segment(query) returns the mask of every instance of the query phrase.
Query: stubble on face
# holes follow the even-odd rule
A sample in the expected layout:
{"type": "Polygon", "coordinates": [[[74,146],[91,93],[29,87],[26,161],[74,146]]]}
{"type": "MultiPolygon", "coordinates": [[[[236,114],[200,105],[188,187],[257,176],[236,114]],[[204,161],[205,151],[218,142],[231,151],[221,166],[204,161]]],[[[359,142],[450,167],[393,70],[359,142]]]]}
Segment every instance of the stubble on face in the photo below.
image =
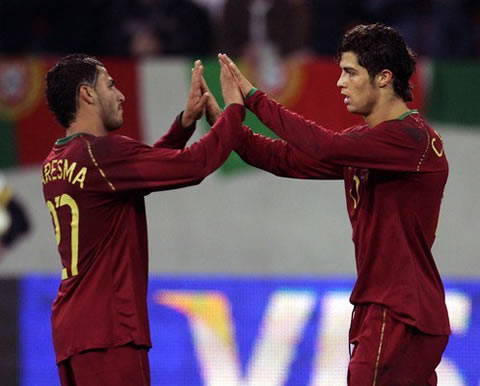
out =
{"type": "Polygon", "coordinates": [[[114,131],[120,128],[123,124],[123,110],[122,106],[124,98],[120,91],[115,86],[114,80],[110,76],[105,68],[99,66],[99,74],[96,86],[98,97],[100,112],[104,126],[107,131],[114,131]]]}

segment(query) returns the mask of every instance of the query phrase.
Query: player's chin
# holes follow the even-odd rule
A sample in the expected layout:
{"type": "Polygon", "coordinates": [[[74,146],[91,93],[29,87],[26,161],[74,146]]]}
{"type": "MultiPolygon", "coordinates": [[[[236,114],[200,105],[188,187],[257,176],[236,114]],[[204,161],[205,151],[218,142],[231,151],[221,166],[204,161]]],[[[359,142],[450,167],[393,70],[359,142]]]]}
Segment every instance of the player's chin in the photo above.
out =
{"type": "Polygon", "coordinates": [[[358,114],[359,113],[355,107],[351,104],[347,104],[346,107],[347,111],[354,114],[358,114]]]}
{"type": "Polygon", "coordinates": [[[118,119],[109,123],[106,127],[107,131],[111,132],[117,130],[121,128],[123,124],[123,118],[119,118],[121,119],[118,119]]]}
{"type": "Polygon", "coordinates": [[[350,113],[357,115],[365,115],[365,111],[362,109],[355,106],[351,104],[347,105],[347,111],[350,113]]]}

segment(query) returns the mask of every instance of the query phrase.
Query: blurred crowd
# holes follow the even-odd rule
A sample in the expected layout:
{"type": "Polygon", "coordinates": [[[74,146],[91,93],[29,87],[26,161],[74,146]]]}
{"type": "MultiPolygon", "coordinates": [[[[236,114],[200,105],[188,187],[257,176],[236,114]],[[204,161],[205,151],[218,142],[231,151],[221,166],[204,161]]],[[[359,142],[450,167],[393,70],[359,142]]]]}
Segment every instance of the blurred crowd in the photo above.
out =
{"type": "Polygon", "coordinates": [[[418,54],[435,58],[480,58],[480,0],[80,0],[1,0],[0,5],[0,54],[60,54],[77,51],[98,55],[135,56],[209,55],[222,51],[235,56],[247,53],[259,45],[275,50],[280,57],[303,54],[326,55],[334,54],[338,42],[345,30],[359,23],[382,22],[400,29],[409,44],[418,54]]]}

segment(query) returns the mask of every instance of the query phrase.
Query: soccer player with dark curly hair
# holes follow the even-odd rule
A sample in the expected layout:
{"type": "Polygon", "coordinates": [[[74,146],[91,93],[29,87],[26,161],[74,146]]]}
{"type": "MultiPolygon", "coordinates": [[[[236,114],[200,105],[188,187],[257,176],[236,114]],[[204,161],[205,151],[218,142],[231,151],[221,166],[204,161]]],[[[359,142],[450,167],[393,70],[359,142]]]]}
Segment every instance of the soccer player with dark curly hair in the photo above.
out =
{"type": "MultiPolygon", "coordinates": [[[[436,370],[448,342],[450,329],[443,285],[431,251],[435,238],[441,203],[448,174],[448,166],[441,138],[418,111],[409,109],[406,103],[412,99],[412,89],[409,81],[415,69],[415,57],[397,30],[381,24],[355,26],[345,34],[338,48],[338,60],[341,72],[337,83],[348,111],[364,116],[364,123],[341,132],[332,131],[286,109],[252,86],[227,55],[220,55],[222,66],[230,69],[236,81],[224,80],[223,88],[239,88],[245,99],[245,105],[268,127],[281,138],[273,140],[254,133],[243,126],[241,138],[235,149],[242,159],[250,164],[279,176],[308,179],[344,179],[347,208],[352,226],[358,276],[350,299],[354,309],[349,338],[352,350],[348,371],[348,384],[353,386],[376,385],[437,385],[436,370]]],[[[221,111],[211,99],[207,106],[212,124],[221,111]]]]}
{"type": "MultiPolygon", "coordinates": [[[[185,110],[175,120],[168,132],[151,147],[127,137],[108,134],[122,126],[124,96],[117,88],[114,81],[103,64],[94,58],[84,55],[75,54],[64,57],[48,72],[46,93],[48,105],[58,121],[66,130],[66,137],[57,140],[42,166],[43,188],[46,204],[50,213],[63,268],[61,276],[62,280],[53,307],[51,320],[55,352],[62,386],[150,386],[148,352],[151,346],[147,306],[148,261],[147,229],[144,196],[151,192],[184,187],[197,184],[214,171],[225,161],[239,138],[237,131],[244,116],[243,98],[238,89],[229,88],[223,95],[230,104],[210,131],[191,146],[185,146],[195,129],[195,122],[201,117],[209,95],[201,92],[202,66],[198,60],[193,70],[191,87],[185,110]]],[[[220,76],[232,77],[231,72],[225,71],[220,76]]]]}

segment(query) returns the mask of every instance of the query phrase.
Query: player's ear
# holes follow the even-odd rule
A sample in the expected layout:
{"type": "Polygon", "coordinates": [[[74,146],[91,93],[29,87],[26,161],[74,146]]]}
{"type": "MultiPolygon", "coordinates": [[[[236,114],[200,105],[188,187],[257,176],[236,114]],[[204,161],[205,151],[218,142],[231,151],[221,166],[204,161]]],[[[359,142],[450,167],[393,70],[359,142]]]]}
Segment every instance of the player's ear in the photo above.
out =
{"type": "Polygon", "coordinates": [[[82,101],[88,104],[94,104],[94,98],[93,91],[92,87],[89,86],[85,84],[81,84],[79,90],[79,101],[82,101]]]}
{"type": "Polygon", "coordinates": [[[390,84],[393,80],[393,72],[387,69],[384,69],[377,74],[376,78],[378,86],[381,88],[385,87],[390,84]]]}

